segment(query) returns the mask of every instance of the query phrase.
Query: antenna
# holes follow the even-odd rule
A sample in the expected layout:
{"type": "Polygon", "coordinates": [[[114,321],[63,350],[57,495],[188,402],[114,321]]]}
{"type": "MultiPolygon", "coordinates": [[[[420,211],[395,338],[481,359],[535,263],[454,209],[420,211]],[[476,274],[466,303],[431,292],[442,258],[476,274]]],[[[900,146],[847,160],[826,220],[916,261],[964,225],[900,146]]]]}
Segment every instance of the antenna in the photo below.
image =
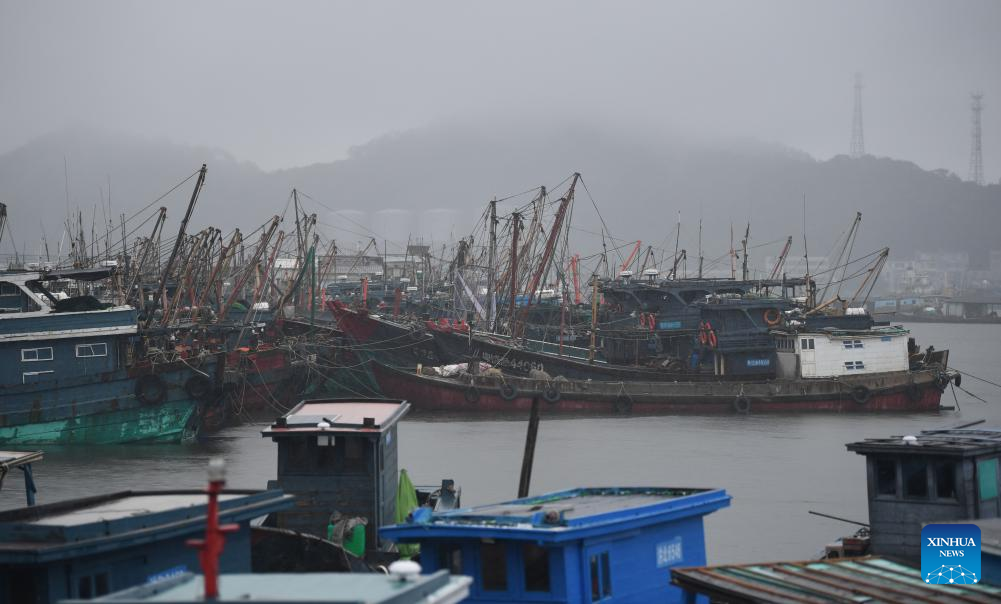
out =
{"type": "Polygon", "coordinates": [[[861,73],[855,73],[854,78],[854,108],[852,126],[852,133],[850,149],[850,156],[853,158],[860,158],[865,155],[863,128],[862,99],[862,90],[863,86],[861,73]]]}
{"type": "Polygon", "coordinates": [[[983,93],[978,91],[971,94],[971,151],[968,181],[969,180],[979,185],[984,185],[982,150],[981,123],[982,103],[983,93]]]}

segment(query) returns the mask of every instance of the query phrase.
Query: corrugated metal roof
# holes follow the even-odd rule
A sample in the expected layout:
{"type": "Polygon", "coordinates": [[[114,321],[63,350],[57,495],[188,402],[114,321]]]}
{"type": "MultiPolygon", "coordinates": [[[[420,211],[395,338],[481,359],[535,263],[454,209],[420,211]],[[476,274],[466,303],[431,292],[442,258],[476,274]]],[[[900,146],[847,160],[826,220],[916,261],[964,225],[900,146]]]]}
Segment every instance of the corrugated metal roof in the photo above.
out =
{"type": "Polygon", "coordinates": [[[879,557],[872,556],[818,561],[768,563],[672,569],[672,582],[689,592],[707,595],[714,599],[735,602],[818,603],[828,602],[903,603],[992,603],[1001,600],[1001,588],[982,584],[970,585],[939,585],[924,583],[919,570],[879,557]]]}

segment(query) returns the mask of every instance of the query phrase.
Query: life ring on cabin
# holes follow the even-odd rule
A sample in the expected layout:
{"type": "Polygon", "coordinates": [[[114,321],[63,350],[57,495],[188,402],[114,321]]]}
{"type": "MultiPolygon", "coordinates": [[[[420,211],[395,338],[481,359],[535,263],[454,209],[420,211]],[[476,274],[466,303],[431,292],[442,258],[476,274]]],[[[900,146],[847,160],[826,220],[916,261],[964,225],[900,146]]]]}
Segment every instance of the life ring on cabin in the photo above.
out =
{"type": "Polygon", "coordinates": [[[912,382],[906,387],[905,392],[907,398],[913,402],[919,402],[923,397],[923,393],[921,387],[916,383],[912,382]]]}
{"type": "Polygon", "coordinates": [[[624,393],[619,395],[614,402],[614,409],[616,413],[622,414],[631,412],[633,406],[633,402],[630,396],[624,393]]]}
{"type": "Polygon", "coordinates": [[[762,317],[766,325],[771,327],[777,325],[781,322],[781,314],[777,309],[773,308],[769,308],[764,311],[762,317]]]}
{"type": "Polygon", "coordinates": [[[867,403],[870,399],[872,394],[870,389],[863,385],[853,387],[850,393],[851,397],[857,404],[862,405],[867,403]]]}
{"type": "Polygon", "coordinates": [[[560,400],[561,396],[561,392],[559,388],[556,384],[551,383],[546,386],[542,393],[542,397],[544,401],[550,404],[554,404],[560,400]]]}
{"type": "Polygon", "coordinates": [[[734,411],[740,414],[746,414],[750,412],[751,406],[751,402],[749,398],[743,395],[739,395],[734,399],[733,404],[734,411]]]}
{"type": "Polygon", "coordinates": [[[164,401],[167,395],[167,386],[159,376],[155,374],[145,374],[137,379],[135,389],[135,395],[138,400],[145,404],[152,405],[158,404],[164,401]]]}
{"type": "Polygon", "coordinates": [[[464,398],[468,403],[473,404],[477,403],[480,398],[480,392],[478,388],[474,385],[469,385],[464,392],[464,398]]]}
{"type": "Polygon", "coordinates": [[[511,384],[504,383],[499,386],[499,393],[501,398],[506,401],[511,401],[517,398],[519,393],[517,387],[511,384]]]}
{"type": "Polygon", "coordinates": [[[213,391],[213,384],[209,379],[201,375],[195,375],[188,379],[184,386],[185,391],[191,398],[199,401],[203,401],[211,395],[213,391]]]}

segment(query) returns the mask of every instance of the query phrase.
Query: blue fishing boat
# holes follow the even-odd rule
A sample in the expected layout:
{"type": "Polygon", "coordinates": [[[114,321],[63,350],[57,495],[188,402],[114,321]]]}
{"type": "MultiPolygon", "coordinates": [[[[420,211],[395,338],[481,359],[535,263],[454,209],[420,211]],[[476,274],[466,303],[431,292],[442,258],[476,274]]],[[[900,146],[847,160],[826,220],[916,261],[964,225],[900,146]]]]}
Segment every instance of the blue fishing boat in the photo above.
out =
{"type": "Polygon", "coordinates": [[[610,487],[602,488],[582,488],[475,507],[440,512],[418,509],[406,523],[381,528],[380,535],[393,541],[419,544],[421,564],[427,573],[444,570],[473,577],[469,602],[683,602],[681,590],[670,584],[670,568],[706,563],[703,516],[729,505],[731,497],[722,489],[610,487]]]}
{"type": "Polygon", "coordinates": [[[217,560],[217,567],[224,572],[251,572],[251,519],[292,505],[292,498],[277,491],[220,491],[214,511],[203,490],[173,490],[169,491],[126,491],[0,512],[0,602],[54,603],[64,598],[90,599],[133,586],[156,582],[197,569],[199,556],[189,541],[205,532],[207,514],[213,513],[228,535],[228,545],[217,560]]]}
{"type": "Polygon", "coordinates": [[[45,284],[59,280],[93,281],[108,278],[113,268],[7,273],[0,275],[0,445],[150,442],[178,442],[196,437],[199,427],[199,407],[212,403],[218,356],[207,354],[180,356],[164,351],[139,336],[137,311],[131,306],[108,306],[89,296],[58,298],[47,289],[45,284]]]}

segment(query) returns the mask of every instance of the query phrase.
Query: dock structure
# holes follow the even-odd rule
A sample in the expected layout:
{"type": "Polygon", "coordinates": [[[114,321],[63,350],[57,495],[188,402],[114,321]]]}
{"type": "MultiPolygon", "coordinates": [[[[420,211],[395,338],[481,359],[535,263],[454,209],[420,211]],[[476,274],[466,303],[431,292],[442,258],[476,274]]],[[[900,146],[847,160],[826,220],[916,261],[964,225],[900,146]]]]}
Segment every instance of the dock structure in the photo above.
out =
{"type": "Polygon", "coordinates": [[[686,602],[706,601],[735,603],[766,602],[872,602],[910,604],[915,603],[943,603],[997,602],[1001,597],[1001,588],[984,584],[940,585],[924,583],[920,570],[877,556],[845,558],[832,560],[759,563],[671,569],[672,583],[684,591],[686,602]]]}
{"type": "Polygon", "coordinates": [[[643,601],[682,602],[682,591],[670,584],[670,568],[706,563],[703,516],[729,505],[731,497],[722,489],[607,487],[576,489],[440,513],[414,514],[413,522],[382,528],[382,536],[397,542],[420,543],[422,564],[427,572],[444,570],[473,577],[469,602],[638,602],[643,601]]]}
{"type": "Polygon", "coordinates": [[[920,558],[921,532],[924,524],[931,523],[996,518],[1001,516],[1001,497],[999,493],[999,469],[1001,465],[1001,428],[977,427],[977,428],[930,430],[911,435],[871,439],[847,444],[847,450],[866,456],[869,517],[871,529],[871,553],[913,562],[920,558]]]}
{"type": "MultiPolygon", "coordinates": [[[[56,602],[66,598],[88,599],[197,568],[197,554],[186,542],[204,533],[207,513],[207,497],[203,490],[173,490],[169,491],[127,491],[0,512],[0,602],[56,602]]],[[[251,572],[251,520],[292,505],[292,498],[277,491],[224,491],[219,500],[219,517],[223,522],[236,525],[220,560],[220,567],[226,572],[251,572]]]]}

